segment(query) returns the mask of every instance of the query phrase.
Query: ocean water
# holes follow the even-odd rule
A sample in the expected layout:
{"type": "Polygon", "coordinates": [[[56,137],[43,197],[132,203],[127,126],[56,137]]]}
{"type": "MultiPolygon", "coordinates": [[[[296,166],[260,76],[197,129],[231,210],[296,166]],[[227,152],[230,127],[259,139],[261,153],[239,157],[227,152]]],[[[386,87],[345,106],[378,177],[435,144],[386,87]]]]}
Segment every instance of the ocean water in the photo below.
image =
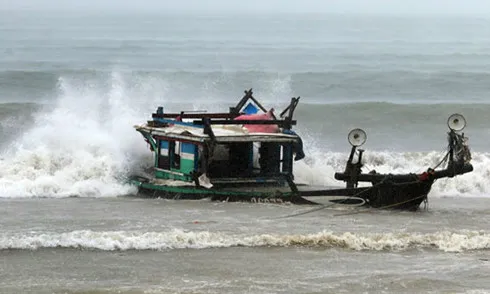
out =
{"type": "Polygon", "coordinates": [[[490,233],[490,153],[488,148],[490,99],[490,19],[466,16],[294,15],[182,15],[159,13],[106,13],[0,12],[0,257],[0,293],[246,293],[490,293],[490,233]],[[463,113],[467,121],[466,135],[470,138],[474,169],[470,174],[437,181],[429,195],[429,209],[411,213],[334,207],[293,217],[312,208],[291,205],[228,203],[213,203],[209,201],[170,201],[132,198],[136,191],[123,181],[128,175],[152,164],[151,152],[133,126],[146,121],[158,105],[170,110],[226,110],[235,104],[249,87],[266,107],[281,111],[293,97],[302,96],[296,111],[297,131],[304,139],[307,157],[296,165],[296,178],[315,185],[338,185],[332,174],[343,169],[349,150],[346,133],[359,126],[369,134],[365,149],[366,170],[375,169],[380,172],[420,172],[440,162],[446,147],[447,117],[453,113],[463,113]]]}

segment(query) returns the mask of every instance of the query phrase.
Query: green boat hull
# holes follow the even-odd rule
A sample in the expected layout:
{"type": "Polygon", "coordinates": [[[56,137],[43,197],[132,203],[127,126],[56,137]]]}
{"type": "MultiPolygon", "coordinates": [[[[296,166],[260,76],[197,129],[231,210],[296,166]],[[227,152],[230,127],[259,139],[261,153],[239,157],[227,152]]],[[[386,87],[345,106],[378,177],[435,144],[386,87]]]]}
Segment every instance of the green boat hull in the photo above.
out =
{"type": "Polygon", "coordinates": [[[186,185],[172,185],[160,184],[156,181],[143,177],[134,177],[130,179],[130,183],[138,188],[138,197],[190,200],[209,199],[213,201],[265,203],[284,203],[318,205],[327,205],[338,204],[352,206],[369,206],[375,208],[385,208],[407,210],[413,211],[418,209],[420,205],[426,198],[432,184],[431,181],[423,183],[412,183],[405,185],[393,185],[388,183],[374,187],[365,187],[352,189],[303,186],[298,186],[298,190],[295,194],[289,187],[251,185],[247,186],[215,187],[208,189],[190,184],[186,185]]]}
{"type": "Polygon", "coordinates": [[[140,177],[136,177],[129,180],[129,183],[137,187],[139,197],[190,200],[197,200],[209,198],[213,201],[240,202],[277,203],[289,202],[295,204],[318,204],[307,200],[295,194],[285,187],[232,187],[228,188],[222,187],[209,189],[202,187],[197,187],[193,185],[181,185],[177,186],[156,184],[146,178],[140,177]]]}

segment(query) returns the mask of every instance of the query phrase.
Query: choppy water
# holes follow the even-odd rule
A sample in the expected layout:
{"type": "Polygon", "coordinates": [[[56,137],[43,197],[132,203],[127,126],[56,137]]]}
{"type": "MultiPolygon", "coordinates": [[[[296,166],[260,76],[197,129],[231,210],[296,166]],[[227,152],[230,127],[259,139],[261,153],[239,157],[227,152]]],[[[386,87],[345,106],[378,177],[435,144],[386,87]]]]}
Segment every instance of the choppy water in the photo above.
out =
{"type": "Polygon", "coordinates": [[[267,16],[200,16],[88,14],[62,15],[0,12],[0,198],[0,256],[0,292],[101,292],[262,293],[421,292],[482,293],[490,289],[488,251],[490,247],[488,122],[490,79],[490,19],[469,17],[267,16]],[[302,97],[296,112],[299,133],[304,137],[307,158],[296,166],[297,179],[319,185],[334,185],[333,173],[342,169],[349,149],[346,136],[350,128],[361,127],[367,131],[366,167],[381,172],[419,172],[436,164],[444,154],[447,115],[457,112],[466,115],[475,172],[436,183],[430,195],[430,210],[413,213],[366,211],[347,211],[337,207],[296,217],[280,218],[310,208],[284,205],[135,200],[126,196],[136,192],[124,183],[125,176],[152,163],[148,148],[131,126],[146,121],[159,104],[171,110],[197,109],[227,110],[250,87],[265,105],[281,110],[294,95],[302,97]]]}
{"type": "Polygon", "coordinates": [[[1,201],[2,229],[0,236],[0,255],[2,259],[2,292],[89,293],[346,293],[358,292],[387,293],[439,292],[450,293],[485,293],[488,289],[490,236],[486,229],[490,224],[488,198],[436,198],[430,202],[431,210],[418,212],[356,211],[335,207],[295,217],[287,216],[310,209],[292,205],[230,203],[214,203],[207,201],[132,200],[123,198],[75,198],[49,199],[5,199],[1,201]]]}

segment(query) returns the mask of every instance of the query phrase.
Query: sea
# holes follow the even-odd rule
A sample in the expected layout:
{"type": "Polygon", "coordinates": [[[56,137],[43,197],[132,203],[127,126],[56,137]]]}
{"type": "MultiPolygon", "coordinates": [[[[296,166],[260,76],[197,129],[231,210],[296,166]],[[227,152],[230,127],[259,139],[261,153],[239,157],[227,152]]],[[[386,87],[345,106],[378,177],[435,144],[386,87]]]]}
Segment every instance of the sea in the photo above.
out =
{"type": "Polygon", "coordinates": [[[490,293],[490,22],[490,17],[470,15],[370,14],[189,13],[110,11],[3,11],[0,15],[0,293],[490,293]],[[249,88],[266,108],[281,112],[293,97],[301,97],[295,113],[296,131],[303,139],[306,158],[295,164],[295,178],[312,185],[343,185],[332,177],[336,171],[342,171],[350,150],[347,135],[353,128],[362,128],[367,134],[363,170],[393,173],[420,173],[442,160],[447,148],[448,117],[455,112],[463,115],[467,123],[464,133],[469,139],[474,172],[435,182],[427,202],[416,213],[335,206],[316,211],[313,206],[270,203],[231,203],[137,198],[136,189],[126,183],[127,176],[152,166],[152,155],[145,141],[132,127],[147,122],[159,105],[166,111],[229,111],[249,88]]]}

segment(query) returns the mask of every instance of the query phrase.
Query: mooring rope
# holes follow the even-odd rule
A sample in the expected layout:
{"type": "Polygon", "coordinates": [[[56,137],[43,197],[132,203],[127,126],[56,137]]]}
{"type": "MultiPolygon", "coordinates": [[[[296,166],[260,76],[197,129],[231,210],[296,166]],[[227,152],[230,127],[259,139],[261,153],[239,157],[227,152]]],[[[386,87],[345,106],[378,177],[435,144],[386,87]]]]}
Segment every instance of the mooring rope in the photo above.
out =
{"type": "MultiPolygon", "coordinates": [[[[393,207],[407,203],[421,198],[427,197],[427,195],[423,195],[415,197],[414,198],[397,203],[384,206],[380,207],[375,208],[377,209],[385,209],[393,207]]],[[[337,214],[333,216],[339,216],[350,215],[367,212],[371,212],[374,210],[365,210],[361,211],[357,211],[348,213],[341,214],[337,214]]]]}
{"type": "Polygon", "coordinates": [[[388,178],[389,178],[389,175],[382,179],[379,183],[378,183],[370,187],[369,187],[362,191],[350,196],[347,196],[347,198],[337,203],[333,203],[329,205],[321,205],[321,207],[316,208],[306,211],[294,214],[284,216],[275,218],[273,219],[277,219],[288,218],[303,215],[314,212],[318,211],[331,207],[335,205],[344,203],[345,202],[366,192],[371,190],[376,187],[380,185],[388,178]]]}
{"type": "Polygon", "coordinates": [[[435,170],[436,169],[442,164],[447,161],[447,160],[449,156],[450,152],[448,151],[446,154],[437,165],[433,168],[431,168],[435,170]]]}

